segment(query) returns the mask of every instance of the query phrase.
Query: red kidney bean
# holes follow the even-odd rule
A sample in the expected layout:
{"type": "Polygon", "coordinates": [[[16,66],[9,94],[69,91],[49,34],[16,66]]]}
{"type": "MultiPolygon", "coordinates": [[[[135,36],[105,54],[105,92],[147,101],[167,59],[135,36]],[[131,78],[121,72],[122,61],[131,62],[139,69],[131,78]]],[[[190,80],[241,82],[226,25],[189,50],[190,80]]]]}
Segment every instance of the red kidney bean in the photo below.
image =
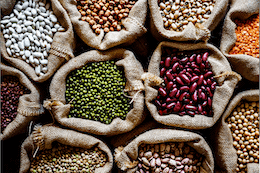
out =
{"type": "Polygon", "coordinates": [[[202,106],[200,105],[198,105],[198,112],[200,112],[200,114],[203,110],[202,106]]]}
{"type": "Polygon", "coordinates": [[[186,69],[184,69],[179,73],[181,74],[186,73],[186,69]]]}
{"type": "Polygon", "coordinates": [[[171,61],[171,65],[172,65],[179,60],[178,59],[177,57],[173,57],[171,61]]]}
{"type": "Polygon", "coordinates": [[[197,85],[196,81],[195,83],[193,83],[189,89],[189,92],[192,93],[196,90],[197,86],[197,85]]]}
{"type": "Polygon", "coordinates": [[[165,72],[166,72],[166,68],[163,67],[160,71],[160,75],[161,77],[164,76],[165,72]]]}
{"type": "Polygon", "coordinates": [[[166,88],[168,91],[172,89],[173,86],[173,82],[172,81],[168,82],[167,86],[166,87],[166,88]]]}
{"type": "Polygon", "coordinates": [[[209,96],[212,97],[213,97],[213,95],[211,91],[210,87],[206,87],[206,89],[208,93],[209,96]]]}
{"type": "Polygon", "coordinates": [[[185,64],[190,60],[188,59],[190,58],[186,57],[180,60],[183,64],[185,64]]]}
{"type": "Polygon", "coordinates": [[[206,69],[210,68],[210,65],[208,61],[205,62],[206,69]]]}
{"type": "Polygon", "coordinates": [[[192,73],[194,71],[190,68],[187,68],[187,72],[192,73]]]}
{"type": "Polygon", "coordinates": [[[185,105],[182,105],[181,109],[179,111],[181,112],[185,110],[185,105]]]}
{"type": "Polygon", "coordinates": [[[180,87],[180,90],[183,91],[188,91],[189,89],[189,87],[187,86],[184,86],[180,87]]]}
{"type": "Polygon", "coordinates": [[[182,106],[181,102],[177,101],[177,102],[173,110],[174,112],[178,112],[181,108],[182,106]]]}
{"type": "Polygon", "coordinates": [[[200,70],[203,72],[205,69],[205,64],[201,63],[200,66],[200,70]]]}
{"type": "Polygon", "coordinates": [[[207,101],[204,101],[202,104],[203,108],[204,107],[207,105],[207,101]]]}
{"type": "Polygon", "coordinates": [[[180,90],[178,90],[175,96],[177,98],[179,98],[181,93],[180,94],[180,90]]]}
{"type": "Polygon", "coordinates": [[[166,98],[166,102],[169,103],[167,102],[172,102],[173,99],[169,98],[166,98]]]}
{"type": "Polygon", "coordinates": [[[168,80],[166,76],[164,78],[164,82],[167,86],[168,83],[168,80]]]}
{"type": "Polygon", "coordinates": [[[206,86],[207,86],[207,83],[205,79],[203,81],[203,85],[206,86]]]}
{"type": "MultiPolygon", "coordinates": [[[[190,99],[186,99],[188,98],[184,99],[184,101],[183,102],[187,104],[191,103],[190,102],[190,99]]],[[[186,96],[187,98],[187,95],[186,96]]]]}
{"type": "Polygon", "coordinates": [[[162,106],[162,108],[165,108],[167,104],[165,103],[163,103],[162,106]]]}
{"type": "Polygon", "coordinates": [[[164,89],[160,87],[159,89],[159,93],[164,97],[168,94],[167,93],[164,89]]]}
{"type": "Polygon", "coordinates": [[[182,116],[186,114],[186,113],[187,112],[183,111],[178,114],[181,116],[182,116]]]}
{"type": "Polygon", "coordinates": [[[211,86],[211,89],[214,90],[215,90],[217,83],[215,82],[213,82],[211,86]]]}
{"type": "Polygon", "coordinates": [[[177,88],[174,88],[169,94],[169,95],[172,99],[176,94],[178,90],[177,88]]]}
{"type": "Polygon", "coordinates": [[[179,63],[177,62],[173,65],[172,70],[174,72],[176,72],[178,67],[179,67],[179,63]]]}
{"type": "Polygon", "coordinates": [[[161,107],[161,104],[159,100],[155,100],[155,103],[159,106],[161,107]]]}
{"type": "Polygon", "coordinates": [[[207,61],[207,60],[209,53],[208,52],[205,52],[202,57],[202,61],[205,61],[203,62],[207,61]]]}
{"type": "Polygon", "coordinates": [[[199,53],[196,58],[196,60],[197,64],[201,64],[202,61],[201,56],[199,53]]]}
{"type": "Polygon", "coordinates": [[[190,105],[186,105],[185,107],[186,109],[190,109],[194,111],[196,111],[198,109],[194,106],[190,105]]]}
{"type": "Polygon", "coordinates": [[[164,114],[167,114],[167,109],[165,109],[161,112],[164,114]]]}
{"type": "Polygon", "coordinates": [[[160,64],[162,66],[164,66],[164,61],[161,61],[160,64]]]}
{"type": "Polygon", "coordinates": [[[190,62],[194,62],[196,55],[197,54],[193,54],[189,59],[190,62]]]}
{"type": "Polygon", "coordinates": [[[199,87],[203,90],[201,91],[205,91],[206,90],[205,86],[203,86],[199,87]]]}
{"type": "Polygon", "coordinates": [[[174,105],[175,107],[176,103],[174,102],[172,103],[171,103],[165,107],[168,109],[172,109],[174,105]]]}
{"type": "Polygon", "coordinates": [[[188,72],[184,73],[190,78],[194,77],[188,72]]]}
{"type": "Polygon", "coordinates": [[[163,111],[161,110],[159,110],[159,114],[162,115],[163,115],[163,111]]]}
{"type": "Polygon", "coordinates": [[[168,70],[166,73],[166,75],[169,80],[173,80],[174,79],[172,75],[168,70]]]}
{"type": "Polygon", "coordinates": [[[207,98],[208,104],[208,106],[211,107],[212,105],[212,101],[210,97],[207,98]]]}
{"type": "Polygon", "coordinates": [[[198,70],[199,66],[195,64],[191,64],[191,67],[195,69],[196,67],[198,70]]]}
{"type": "Polygon", "coordinates": [[[177,75],[176,80],[179,84],[184,85],[184,84],[180,77],[178,77],[177,75]]]}
{"type": "Polygon", "coordinates": [[[204,78],[207,78],[214,73],[210,72],[212,71],[208,71],[208,72],[204,74],[204,78]]]}
{"type": "Polygon", "coordinates": [[[207,84],[210,85],[212,85],[212,80],[208,78],[207,80],[207,84]]]}
{"type": "Polygon", "coordinates": [[[196,73],[201,73],[201,71],[197,68],[195,68],[194,71],[196,73]]]}
{"type": "Polygon", "coordinates": [[[187,92],[185,92],[181,94],[179,98],[179,101],[183,101],[184,98],[187,94],[187,92]]]}
{"type": "Polygon", "coordinates": [[[199,78],[199,76],[195,75],[197,76],[193,76],[190,80],[191,84],[192,83],[198,80],[199,78]]]}
{"type": "Polygon", "coordinates": [[[165,66],[166,68],[170,67],[171,58],[169,57],[167,57],[165,61],[165,66]]]}
{"type": "Polygon", "coordinates": [[[203,79],[204,81],[204,77],[205,76],[201,75],[200,74],[199,79],[197,82],[198,86],[202,85],[203,79]]]}
{"type": "Polygon", "coordinates": [[[182,79],[188,84],[190,84],[190,79],[184,74],[179,74],[179,75],[181,78],[182,79]]]}
{"type": "Polygon", "coordinates": [[[198,93],[196,89],[192,96],[192,100],[196,102],[198,99],[198,93]]]}
{"type": "Polygon", "coordinates": [[[179,69],[181,70],[185,67],[183,65],[179,65],[179,69]]]}
{"type": "Polygon", "coordinates": [[[187,111],[188,114],[194,116],[195,114],[195,112],[191,111],[187,111]]]}

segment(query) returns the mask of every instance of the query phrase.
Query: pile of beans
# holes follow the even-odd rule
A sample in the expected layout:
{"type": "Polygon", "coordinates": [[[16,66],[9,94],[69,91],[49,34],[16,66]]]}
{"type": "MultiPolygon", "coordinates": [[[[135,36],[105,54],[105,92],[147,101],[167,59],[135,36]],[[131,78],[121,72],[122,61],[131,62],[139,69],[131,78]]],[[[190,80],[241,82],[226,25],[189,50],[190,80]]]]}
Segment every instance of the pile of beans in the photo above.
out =
{"type": "Polygon", "coordinates": [[[2,32],[4,36],[6,43],[6,49],[8,54],[12,57],[21,59],[25,61],[33,67],[34,67],[37,75],[42,75],[47,72],[48,68],[47,66],[48,62],[48,53],[50,49],[54,34],[59,31],[65,31],[59,24],[56,17],[51,10],[50,3],[46,4],[37,0],[21,0],[23,1],[18,1],[14,8],[12,13],[3,17],[1,23],[2,32]]]}
{"type": "Polygon", "coordinates": [[[212,98],[217,84],[213,76],[210,65],[207,59],[210,54],[206,51],[201,50],[196,52],[179,52],[178,50],[169,48],[165,48],[162,55],[162,59],[160,63],[160,77],[164,79],[162,86],[158,90],[159,94],[155,100],[160,115],[175,113],[182,115],[186,114],[192,116],[196,114],[200,114],[208,116],[212,116],[212,98]]]}
{"type": "Polygon", "coordinates": [[[249,55],[254,57],[259,58],[259,13],[258,15],[254,15],[252,16],[246,20],[242,20],[236,19],[235,22],[237,26],[236,29],[236,34],[237,40],[234,46],[230,51],[229,54],[244,54],[249,55]]]}
{"type": "Polygon", "coordinates": [[[247,171],[247,163],[259,163],[259,102],[252,102],[242,101],[233,111],[231,115],[226,120],[230,129],[231,129],[232,134],[233,138],[233,145],[234,147],[237,151],[238,159],[237,172],[242,173],[246,173],[247,171]]]}
{"type": "Polygon", "coordinates": [[[3,132],[7,125],[12,122],[15,118],[17,114],[17,109],[19,101],[19,97],[30,92],[27,88],[26,88],[20,83],[18,78],[13,76],[2,76],[1,87],[1,132],[3,132]]]}
{"type": "Polygon", "coordinates": [[[107,61],[103,62],[98,62],[88,63],[84,68],[78,69],[74,71],[68,75],[66,83],[66,100],[68,103],[71,102],[71,109],[69,117],[79,117],[93,120],[102,122],[107,124],[111,123],[113,119],[118,117],[124,120],[129,110],[131,105],[129,104],[130,100],[129,98],[125,97],[123,92],[126,81],[123,71],[116,66],[114,61],[107,61]]]}
{"type": "Polygon", "coordinates": [[[173,142],[169,143],[153,144],[149,145],[143,144],[139,147],[139,153],[138,158],[139,162],[138,167],[138,171],[135,172],[138,173],[162,173],[160,172],[167,173],[171,173],[175,172],[180,173],[188,172],[193,173],[199,173],[200,171],[200,167],[202,163],[203,157],[193,149],[193,148],[186,144],[182,142],[176,143],[171,143],[173,142]]]}
{"type": "Polygon", "coordinates": [[[100,34],[101,30],[102,28],[106,34],[108,32],[111,31],[119,31],[124,28],[123,27],[122,23],[122,19],[127,18],[129,14],[129,12],[134,5],[135,4],[135,0],[113,0],[115,1],[107,0],[77,0],[77,8],[81,14],[81,20],[83,21],[87,21],[90,25],[93,31],[98,35],[100,34]]]}
{"type": "Polygon", "coordinates": [[[158,0],[158,3],[160,12],[163,19],[165,29],[179,32],[180,31],[184,30],[188,24],[190,22],[194,24],[198,23],[202,23],[206,21],[210,16],[213,10],[215,4],[215,0],[200,0],[196,1],[192,0],[158,0]]]}
{"type": "Polygon", "coordinates": [[[92,149],[88,149],[88,150],[80,148],[74,147],[69,146],[58,143],[54,143],[52,149],[48,149],[40,151],[39,152],[35,158],[31,161],[30,171],[31,173],[42,172],[81,172],[94,173],[96,168],[102,167],[106,164],[107,160],[107,157],[105,153],[98,148],[96,147],[92,149]]]}

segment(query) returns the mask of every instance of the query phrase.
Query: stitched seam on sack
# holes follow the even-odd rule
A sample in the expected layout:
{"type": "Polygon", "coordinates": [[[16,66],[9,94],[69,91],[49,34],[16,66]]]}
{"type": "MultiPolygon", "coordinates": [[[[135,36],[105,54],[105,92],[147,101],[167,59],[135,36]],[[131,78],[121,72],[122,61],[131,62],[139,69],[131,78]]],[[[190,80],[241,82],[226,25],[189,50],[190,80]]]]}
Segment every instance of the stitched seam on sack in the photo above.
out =
{"type": "Polygon", "coordinates": [[[64,58],[68,61],[69,59],[74,57],[74,55],[69,51],[60,47],[61,46],[52,46],[51,50],[49,52],[52,54],[56,55],[56,56],[64,58]]]}
{"type": "Polygon", "coordinates": [[[17,112],[24,116],[37,116],[45,112],[44,111],[44,110],[42,106],[41,107],[39,110],[36,110],[32,111],[34,110],[30,110],[26,109],[28,110],[23,110],[18,108],[17,112]]]}
{"type": "Polygon", "coordinates": [[[142,32],[147,32],[147,30],[143,25],[139,23],[139,21],[132,17],[128,17],[128,19],[131,19],[129,21],[136,25],[144,31],[142,32]]]}

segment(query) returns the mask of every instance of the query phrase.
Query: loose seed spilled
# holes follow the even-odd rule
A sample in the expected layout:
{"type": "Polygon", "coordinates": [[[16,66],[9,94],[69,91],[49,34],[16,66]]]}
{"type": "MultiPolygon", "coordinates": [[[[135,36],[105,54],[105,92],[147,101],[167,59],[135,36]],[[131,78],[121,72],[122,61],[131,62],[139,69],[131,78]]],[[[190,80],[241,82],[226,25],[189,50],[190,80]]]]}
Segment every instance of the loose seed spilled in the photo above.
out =
{"type": "Polygon", "coordinates": [[[77,8],[81,14],[81,20],[83,21],[87,21],[90,25],[93,31],[98,35],[99,35],[102,29],[103,29],[105,33],[109,32],[110,31],[119,31],[123,29],[122,20],[123,19],[127,18],[131,9],[137,1],[133,0],[116,0],[112,1],[108,0],[88,0],[84,1],[80,0],[77,0],[77,8]]]}
{"type": "Polygon", "coordinates": [[[143,144],[139,147],[139,151],[138,160],[139,160],[138,169],[135,173],[171,173],[175,172],[180,173],[188,172],[192,173],[196,173],[200,172],[200,167],[202,163],[203,158],[198,152],[188,145],[182,142],[177,143],[173,143],[172,142],[168,143],[153,144],[149,145],[147,144],[143,144]]]}
{"type": "Polygon", "coordinates": [[[237,172],[242,173],[246,173],[247,171],[247,164],[250,163],[259,163],[259,102],[252,102],[242,101],[233,111],[231,115],[227,118],[226,122],[228,123],[228,126],[231,130],[233,138],[233,145],[234,147],[237,151],[238,159],[237,172]]]}
{"type": "Polygon", "coordinates": [[[11,57],[18,58],[23,60],[35,68],[36,74],[40,76],[47,72],[48,68],[47,66],[48,62],[48,53],[51,48],[51,42],[52,44],[54,34],[59,31],[65,31],[59,24],[56,17],[51,10],[51,4],[47,3],[46,5],[42,2],[38,0],[23,0],[17,2],[11,14],[3,17],[1,21],[1,26],[2,30],[6,43],[6,48],[7,52],[11,57]]]}
{"type": "Polygon", "coordinates": [[[118,117],[122,119],[125,119],[131,105],[129,103],[131,99],[124,97],[123,92],[124,88],[126,79],[125,79],[123,71],[116,66],[114,61],[106,61],[104,62],[95,62],[87,64],[86,66],[80,69],[73,71],[67,78],[66,87],[66,99],[67,103],[71,102],[71,109],[69,117],[79,117],[93,120],[102,122],[107,124],[111,123],[113,119],[118,117]]]}
{"type": "Polygon", "coordinates": [[[236,19],[235,22],[237,25],[236,31],[237,40],[234,46],[230,51],[229,54],[244,54],[249,55],[254,57],[259,58],[259,13],[258,15],[254,15],[249,18],[246,20],[240,20],[236,19]]]}
{"type": "Polygon", "coordinates": [[[30,92],[29,90],[22,85],[21,84],[18,79],[17,77],[11,76],[4,76],[2,77],[1,88],[1,132],[3,132],[7,125],[13,121],[16,118],[17,114],[17,109],[19,101],[19,97],[30,92]]]}
{"type": "Polygon", "coordinates": [[[30,172],[34,173],[43,172],[81,172],[94,173],[96,168],[102,167],[106,164],[107,160],[107,157],[105,153],[98,148],[96,147],[92,149],[88,149],[88,150],[80,148],[74,147],[69,146],[58,143],[54,143],[52,149],[40,150],[35,159],[32,159],[30,168],[30,172]]]}
{"type": "Polygon", "coordinates": [[[164,48],[162,56],[162,60],[160,64],[160,77],[164,79],[164,82],[160,88],[158,89],[159,93],[155,101],[157,107],[160,115],[175,113],[182,115],[187,115],[194,116],[195,114],[199,114],[208,116],[212,116],[212,100],[215,89],[217,84],[213,76],[210,65],[207,59],[210,53],[202,50],[197,52],[178,52],[178,50],[169,48],[164,48]]]}
{"type": "Polygon", "coordinates": [[[170,30],[176,31],[180,32],[180,31],[184,30],[189,23],[193,23],[194,25],[197,23],[202,23],[206,21],[210,16],[213,10],[215,4],[215,0],[205,0],[201,1],[201,0],[197,1],[191,0],[158,0],[158,2],[160,13],[163,19],[165,29],[170,30]]]}

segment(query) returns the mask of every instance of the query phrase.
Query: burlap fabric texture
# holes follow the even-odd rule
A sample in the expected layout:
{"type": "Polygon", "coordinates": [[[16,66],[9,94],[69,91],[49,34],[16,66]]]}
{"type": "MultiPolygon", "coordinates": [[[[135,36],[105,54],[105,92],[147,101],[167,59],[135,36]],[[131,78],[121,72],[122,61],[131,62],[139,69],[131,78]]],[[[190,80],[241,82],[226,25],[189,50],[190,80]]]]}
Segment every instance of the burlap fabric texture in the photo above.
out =
{"type": "Polygon", "coordinates": [[[214,30],[215,28],[225,15],[228,5],[229,1],[227,0],[216,0],[216,2],[212,13],[211,13],[209,18],[202,24],[197,24],[189,23],[186,28],[182,31],[181,32],[173,31],[168,30],[164,28],[164,24],[163,19],[160,13],[158,2],[158,0],[148,0],[149,7],[150,11],[150,26],[151,32],[156,39],[160,41],[165,40],[185,41],[196,40],[208,40],[210,37],[210,32],[214,30]]]}
{"type": "MultiPolygon", "coordinates": [[[[228,106],[223,115],[214,128],[212,132],[213,133],[212,138],[212,140],[214,140],[213,146],[213,150],[215,154],[217,167],[218,166],[221,170],[221,172],[229,173],[233,173],[236,172],[237,163],[237,159],[238,159],[236,150],[233,146],[233,139],[231,131],[228,125],[225,121],[230,115],[235,107],[243,100],[251,102],[254,101],[259,101],[259,90],[248,90],[239,93],[231,100],[228,106]]],[[[253,163],[248,163],[247,166],[247,173],[254,173],[259,172],[259,164],[253,163]]]]}
{"type": "MultiPolygon", "coordinates": [[[[0,49],[2,57],[11,64],[15,67],[19,69],[32,79],[34,81],[39,82],[43,82],[50,78],[55,72],[64,62],[69,60],[69,59],[74,57],[73,50],[75,47],[75,41],[73,29],[70,19],[66,11],[62,6],[58,0],[51,0],[51,6],[54,13],[58,20],[65,30],[64,32],[56,32],[53,38],[53,43],[52,41],[51,47],[48,58],[48,66],[47,64],[48,69],[47,73],[41,76],[36,75],[34,68],[23,60],[21,59],[10,57],[6,50],[5,41],[2,31],[0,34],[0,49]]],[[[12,9],[10,10],[4,10],[6,15],[12,12],[13,6],[13,1],[7,0],[4,4],[1,0],[2,9],[12,9]]]]}
{"type": "Polygon", "coordinates": [[[237,38],[236,35],[235,31],[236,29],[236,25],[234,21],[235,19],[244,20],[248,19],[250,17],[255,14],[259,14],[259,0],[249,0],[251,1],[243,0],[233,0],[231,4],[230,9],[227,14],[224,22],[221,41],[220,44],[220,49],[223,54],[227,57],[229,61],[232,66],[233,70],[239,73],[245,78],[251,81],[255,82],[259,82],[259,59],[249,55],[242,54],[230,55],[229,52],[235,44],[237,38]]]}
{"type": "Polygon", "coordinates": [[[200,168],[200,172],[214,173],[214,160],[211,149],[203,137],[195,133],[187,131],[180,130],[162,129],[155,129],[146,132],[140,135],[131,142],[125,147],[119,147],[115,150],[114,155],[115,161],[120,169],[129,173],[134,173],[137,169],[138,147],[142,144],[153,144],[169,142],[183,142],[187,144],[191,147],[195,149],[198,153],[205,157],[200,168]]]}
{"type": "MultiPolygon", "coordinates": [[[[28,172],[30,168],[30,162],[33,157],[35,153],[37,148],[41,151],[41,150],[50,149],[52,148],[52,143],[57,142],[66,145],[86,149],[90,149],[95,146],[106,153],[107,157],[107,163],[102,167],[95,169],[95,173],[106,173],[111,172],[113,165],[113,158],[112,154],[110,150],[106,144],[100,140],[92,136],[85,134],[80,133],[72,130],[62,129],[58,127],[47,125],[43,126],[35,126],[34,130],[31,135],[26,138],[21,147],[21,155],[20,168],[19,172],[22,173],[28,172]]],[[[36,155],[37,157],[37,152],[36,155]]]]}
{"type": "Polygon", "coordinates": [[[71,60],[59,69],[52,79],[50,86],[50,93],[51,99],[45,101],[44,105],[47,109],[51,109],[51,111],[57,122],[65,126],[82,132],[86,132],[95,134],[100,135],[114,135],[127,132],[131,130],[143,121],[145,117],[143,113],[144,107],[144,96],[142,92],[144,90],[144,86],[141,79],[141,76],[144,72],[140,62],[138,62],[133,53],[127,50],[123,49],[115,49],[103,52],[95,50],[90,51],[82,54],[75,58],[71,60]],[[112,60],[116,61],[116,66],[123,66],[126,79],[126,85],[124,91],[125,93],[134,98],[132,108],[128,113],[125,120],[119,118],[115,118],[110,124],[106,124],[96,121],[86,119],[78,118],[67,118],[70,111],[70,104],[66,103],[65,97],[66,83],[66,78],[69,73],[74,70],[82,67],[88,65],[86,63],[104,61],[112,60]]]}
{"type": "Polygon", "coordinates": [[[147,0],[138,0],[135,4],[130,11],[129,16],[122,20],[122,24],[125,28],[120,31],[112,31],[105,33],[101,28],[101,33],[98,35],[95,34],[88,22],[80,20],[81,15],[77,8],[77,3],[73,0],[60,0],[61,3],[66,10],[70,18],[76,33],[87,45],[96,49],[101,50],[106,50],[113,47],[120,45],[128,45],[132,43],[139,37],[144,34],[147,30],[144,26],[147,15],[147,0]]]}
{"type": "Polygon", "coordinates": [[[17,77],[22,85],[31,91],[29,92],[31,93],[20,96],[17,111],[17,115],[15,119],[9,124],[7,126],[1,134],[0,138],[1,140],[5,140],[16,135],[26,132],[29,128],[29,126],[30,122],[35,120],[38,116],[44,112],[44,110],[40,102],[40,95],[39,91],[33,83],[20,71],[19,70],[12,67],[7,66],[1,63],[0,68],[1,66],[1,77],[8,75],[17,77]]]}
{"type": "Polygon", "coordinates": [[[16,2],[16,0],[0,0],[0,9],[1,15],[7,15],[11,13],[14,6],[16,2]]]}
{"type": "Polygon", "coordinates": [[[148,73],[154,75],[158,78],[160,75],[160,65],[162,50],[165,47],[178,49],[180,51],[206,50],[209,51],[209,55],[208,60],[211,66],[213,74],[216,78],[218,85],[215,90],[212,102],[213,116],[209,117],[204,115],[200,115],[198,114],[193,117],[184,115],[185,116],[181,116],[176,114],[163,115],[159,115],[157,108],[155,104],[153,104],[153,100],[157,97],[158,93],[157,89],[153,88],[156,84],[150,80],[145,80],[145,103],[153,118],[158,122],[166,125],[184,128],[191,129],[204,129],[213,126],[223,113],[227,104],[233,93],[234,89],[238,82],[242,78],[238,74],[232,71],[229,63],[225,57],[221,53],[217,48],[212,45],[205,43],[196,43],[198,44],[187,43],[161,42],[155,50],[151,58],[148,68],[148,73]]]}

